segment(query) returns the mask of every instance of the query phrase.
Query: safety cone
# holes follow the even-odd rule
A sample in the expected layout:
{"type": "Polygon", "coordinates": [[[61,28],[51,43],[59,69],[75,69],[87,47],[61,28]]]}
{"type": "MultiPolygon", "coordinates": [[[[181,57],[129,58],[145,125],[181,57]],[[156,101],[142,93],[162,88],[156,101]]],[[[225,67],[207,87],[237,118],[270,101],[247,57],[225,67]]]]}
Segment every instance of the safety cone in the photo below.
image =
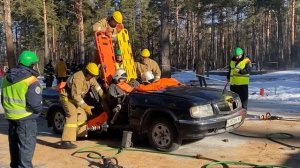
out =
{"type": "Polygon", "coordinates": [[[264,96],[265,92],[264,93],[264,88],[260,88],[260,96],[264,96]]]}

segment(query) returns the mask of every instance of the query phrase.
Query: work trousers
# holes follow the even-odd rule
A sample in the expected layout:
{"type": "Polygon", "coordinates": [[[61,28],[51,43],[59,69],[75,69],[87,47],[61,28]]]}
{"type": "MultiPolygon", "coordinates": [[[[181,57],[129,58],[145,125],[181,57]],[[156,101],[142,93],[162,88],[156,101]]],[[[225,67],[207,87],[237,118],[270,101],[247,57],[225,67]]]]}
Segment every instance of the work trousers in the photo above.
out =
{"type": "Polygon", "coordinates": [[[10,166],[12,168],[31,168],[33,167],[32,162],[32,160],[36,144],[37,128],[37,124],[36,119],[29,119],[24,121],[20,120],[21,121],[8,120],[9,122],[9,132],[8,136],[11,161],[10,166]]]}
{"type": "Polygon", "coordinates": [[[205,77],[201,76],[198,76],[199,81],[200,85],[200,87],[203,87],[204,84],[204,87],[207,87],[207,85],[205,77]]]}
{"type": "Polygon", "coordinates": [[[60,99],[62,103],[64,110],[66,113],[66,120],[62,136],[62,141],[76,141],[76,137],[85,137],[87,134],[86,126],[87,118],[86,112],[81,108],[80,107],[76,107],[73,103],[68,100],[67,99],[66,97],[62,96],[60,99]]]}
{"type": "Polygon", "coordinates": [[[242,107],[247,110],[248,96],[248,85],[230,85],[230,90],[238,94],[240,98],[242,103],[242,107]]]}

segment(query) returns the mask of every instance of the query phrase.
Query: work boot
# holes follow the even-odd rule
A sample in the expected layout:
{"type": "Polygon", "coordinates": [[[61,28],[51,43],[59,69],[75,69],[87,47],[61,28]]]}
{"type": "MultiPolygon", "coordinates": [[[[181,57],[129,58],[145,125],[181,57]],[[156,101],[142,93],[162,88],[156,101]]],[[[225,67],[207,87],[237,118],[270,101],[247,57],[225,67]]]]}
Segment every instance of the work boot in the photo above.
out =
{"type": "Polygon", "coordinates": [[[74,144],[69,141],[62,141],[60,147],[60,148],[65,149],[73,149],[77,148],[77,145],[74,144]]]}

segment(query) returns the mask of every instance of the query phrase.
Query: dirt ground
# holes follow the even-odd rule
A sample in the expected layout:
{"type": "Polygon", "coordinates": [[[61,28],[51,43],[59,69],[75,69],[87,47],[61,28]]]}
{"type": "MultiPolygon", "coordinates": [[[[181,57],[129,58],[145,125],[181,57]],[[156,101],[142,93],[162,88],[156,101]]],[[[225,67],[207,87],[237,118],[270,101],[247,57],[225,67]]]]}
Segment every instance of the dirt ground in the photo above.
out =
{"type": "MultiPolygon", "coordinates": [[[[259,137],[262,138],[256,138],[248,137],[227,133],[215,136],[207,137],[199,141],[185,142],[183,146],[173,153],[176,154],[183,154],[193,156],[198,155],[202,157],[201,159],[192,158],[145,152],[125,151],[116,156],[118,158],[119,164],[126,168],[197,168],[204,167],[204,165],[210,163],[212,159],[223,161],[228,160],[243,161],[263,165],[272,164],[289,166],[293,168],[300,168],[300,122],[280,121],[263,121],[247,120],[241,127],[233,133],[259,137]],[[288,133],[295,136],[289,139],[276,139],[277,143],[264,137],[271,133],[288,133]],[[297,146],[297,149],[291,146],[297,146]]],[[[57,143],[60,139],[60,135],[55,135],[50,128],[47,128],[45,119],[39,119],[39,131],[38,140],[34,155],[33,162],[35,168],[66,168],[101,167],[100,160],[88,158],[86,153],[77,154],[74,156],[70,156],[73,152],[81,148],[85,148],[85,150],[89,150],[101,152],[104,156],[113,156],[117,151],[103,151],[110,149],[99,145],[116,145],[121,143],[121,137],[114,138],[110,138],[102,136],[86,140],[77,141],[78,149],[72,150],[57,149],[57,143]]],[[[1,115],[0,118],[0,168],[8,168],[10,160],[7,136],[7,123],[1,115]]],[[[140,143],[144,145],[137,145],[134,149],[149,149],[148,145],[140,143]]],[[[229,166],[232,167],[244,167],[242,166],[229,166]]]]}

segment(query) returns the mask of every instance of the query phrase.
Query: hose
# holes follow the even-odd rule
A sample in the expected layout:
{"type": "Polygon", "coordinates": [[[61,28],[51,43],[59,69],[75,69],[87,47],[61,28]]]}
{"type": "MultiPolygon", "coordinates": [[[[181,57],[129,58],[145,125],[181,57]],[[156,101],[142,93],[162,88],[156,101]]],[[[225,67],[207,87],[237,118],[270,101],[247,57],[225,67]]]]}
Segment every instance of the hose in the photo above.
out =
{"type": "Polygon", "coordinates": [[[221,165],[226,165],[228,168],[228,165],[235,165],[252,166],[254,168],[290,168],[286,166],[276,165],[259,165],[251,163],[244,162],[240,161],[221,161],[219,162],[213,162],[205,166],[204,168],[212,168],[212,166],[221,165]]]}
{"type": "Polygon", "coordinates": [[[88,149],[98,147],[109,147],[109,149],[103,150],[100,151],[112,151],[116,150],[117,151],[115,155],[110,158],[115,158],[117,161],[117,155],[121,154],[124,151],[128,151],[143,152],[161,154],[173,156],[190,158],[197,159],[201,159],[210,161],[214,161],[202,167],[205,168],[212,168],[212,166],[219,165],[221,165],[228,168],[228,165],[240,165],[253,166],[253,168],[289,168],[289,167],[278,165],[258,165],[256,164],[239,161],[220,161],[202,156],[198,154],[199,155],[193,156],[195,155],[177,154],[164,152],[149,150],[140,149],[124,148],[116,147],[112,147],[105,145],[96,145],[96,146],[80,148],[80,149],[71,154],[73,156],[77,153],[88,153],[87,157],[93,159],[102,159],[105,157],[99,152],[98,152],[90,150],[85,150],[88,149]],[[98,156],[93,156],[92,154],[96,154],[98,156]]]}

